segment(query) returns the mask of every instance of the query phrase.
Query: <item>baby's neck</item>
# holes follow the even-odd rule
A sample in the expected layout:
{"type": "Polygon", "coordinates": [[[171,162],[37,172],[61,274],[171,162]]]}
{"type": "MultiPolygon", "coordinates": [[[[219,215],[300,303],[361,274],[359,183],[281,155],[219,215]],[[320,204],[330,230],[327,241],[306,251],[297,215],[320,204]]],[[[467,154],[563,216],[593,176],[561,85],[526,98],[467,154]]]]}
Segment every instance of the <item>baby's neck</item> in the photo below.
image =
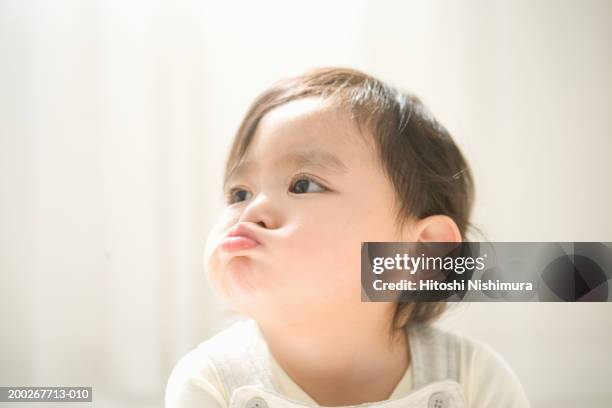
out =
{"type": "Polygon", "coordinates": [[[318,321],[316,325],[309,325],[279,327],[259,325],[271,354],[278,364],[298,386],[320,405],[325,406],[356,405],[361,403],[380,401],[388,399],[407,370],[410,362],[409,348],[405,331],[401,331],[395,339],[389,339],[387,326],[382,319],[369,319],[367,315],[360,315],[351,320],[345,317],[340,321],[318,321]]]}

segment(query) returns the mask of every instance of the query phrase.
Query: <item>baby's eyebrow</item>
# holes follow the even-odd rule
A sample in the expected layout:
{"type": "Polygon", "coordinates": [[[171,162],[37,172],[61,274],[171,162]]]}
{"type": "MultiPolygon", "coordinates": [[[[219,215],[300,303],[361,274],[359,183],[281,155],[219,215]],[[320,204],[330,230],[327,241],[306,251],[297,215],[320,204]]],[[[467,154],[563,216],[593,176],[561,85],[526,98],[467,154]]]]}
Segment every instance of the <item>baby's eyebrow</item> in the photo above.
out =
{"type": "MultiPolygon", "coordinates": [[[[309,149],[311,150],[297,150],[286,154],[281,157],[273,164],[275,168],[306,167],[312,167],[327,170],[337,171],[343,173],[348,171],[348,167],[335,155],[326,151],[309,149]]],[[[251,161],[244,161],[236,166],[229,174],[224,183],[224,189],[231,180],[240,177],[257,166],[257,164],[251,161]]]]}

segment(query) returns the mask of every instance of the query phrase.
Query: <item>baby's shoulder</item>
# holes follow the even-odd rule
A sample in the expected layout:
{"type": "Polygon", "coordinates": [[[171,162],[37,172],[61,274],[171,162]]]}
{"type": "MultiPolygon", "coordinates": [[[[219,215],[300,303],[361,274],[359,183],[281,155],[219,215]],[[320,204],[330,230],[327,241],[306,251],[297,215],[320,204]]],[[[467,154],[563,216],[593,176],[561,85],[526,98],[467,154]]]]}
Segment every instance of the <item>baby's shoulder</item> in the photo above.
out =
{"type": "Polygon", "coordinates": [[[459,360],[466,365],[472,364],[477,360],[487,359],[490,360],[503,360],[497,351],[489,345],[482,341],[470,335],[462,334],[447,328],[429,324],[416,326],[413,330],[412,337],[419,339],[419,343],[426,344],[428,348],[438,349],[438,351],[444,350],[447,354],[450,350],[453,357],[459,360]]]}
{"type": "Polygon", "coordinates": [[[201,342],[194,348],[181,357],[172,370],[166,388],[166,406],[182,406],[188,401],[198,401],[201,406],[226,406],[229,399],[228,392],[215,363],[221,354],[235,353],[239,354],[242,349],[251,341],[254,334],[252,325],[248,322],[239,321],[201,342]]]}
{"type": "Polygon", "coordinates": [[[516,407],[527,407],[529,404],[523,388],[516,374],[510,365],[495,348],[481,340],[469,335],[461,334],[448,329],[437,326],[429,326],[423,330],[432,338],[438,339],[433,343],[454,351],[448,355],[457,366],[458,380],[461,384],[467,399],[471,406],[486,406],[497,399],[507,402],[507,406],[516,407]]]}

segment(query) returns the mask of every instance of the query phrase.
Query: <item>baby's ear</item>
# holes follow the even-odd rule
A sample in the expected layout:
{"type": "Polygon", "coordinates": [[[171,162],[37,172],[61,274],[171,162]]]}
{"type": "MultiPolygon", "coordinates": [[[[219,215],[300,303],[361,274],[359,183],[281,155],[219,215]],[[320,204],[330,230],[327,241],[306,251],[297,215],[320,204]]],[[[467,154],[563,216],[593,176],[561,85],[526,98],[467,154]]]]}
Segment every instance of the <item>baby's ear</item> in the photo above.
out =
{"type": "Polygon", "coordinates": [[[461,242],[462,240],[461,234],[455,222],[449,217],[445,215],[433,215],[417,221],[414,231],[417,242],[461,242]]]}

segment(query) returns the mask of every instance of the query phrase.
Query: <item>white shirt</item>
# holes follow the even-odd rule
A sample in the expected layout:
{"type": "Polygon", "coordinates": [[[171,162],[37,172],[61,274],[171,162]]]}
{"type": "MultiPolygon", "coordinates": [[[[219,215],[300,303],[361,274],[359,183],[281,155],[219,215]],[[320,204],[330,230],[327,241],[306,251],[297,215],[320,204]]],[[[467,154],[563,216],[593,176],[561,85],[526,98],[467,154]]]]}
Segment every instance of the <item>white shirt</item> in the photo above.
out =
{"type": "MultiPolygon", "coordinates": [[[[529,407],[528,400],[518,379],[510,367],[497,352],[487,345],[477,340],[436,328],[436,332],[441,336],[452,336],[458,350],[456,354],[461,388],[468,407],[499,407],[518,408],[529,407]]],[[[209,339],[200,344],[181,358],[172,371],[167,384],[165,398],[165,408],[228,408],[231,397],[228,392],[215,365],[209,356],[212,351],[209,339]]],[[[269,351],[261,333],[258,329],[253,341],[257,342],[268,364],[271,381],[278,393],[292,400],[314,407],[320,407],[299,385],[295,383],[279,365],[269,351]]],[[[387,401],[406,398],[415,393],[412,362],[387,401]]],[[[231,342],[227,342],[227,347],[232,347],[231,342]]]]}

